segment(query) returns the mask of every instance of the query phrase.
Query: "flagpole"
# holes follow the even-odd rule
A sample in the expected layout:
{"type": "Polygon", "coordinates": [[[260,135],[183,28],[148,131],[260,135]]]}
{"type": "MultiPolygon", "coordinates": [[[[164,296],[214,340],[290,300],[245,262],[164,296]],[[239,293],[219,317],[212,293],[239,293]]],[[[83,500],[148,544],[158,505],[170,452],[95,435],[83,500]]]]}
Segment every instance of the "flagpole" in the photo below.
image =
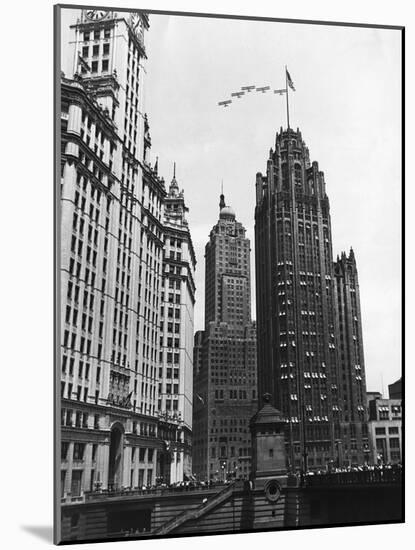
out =
{"type": "Polygon", "coordinates": [[[287,117],[287,128],[290,129],[289,116],[289,107],[288,88],[288,81],[287,70],[287,66],[285,66],[286,78],[286,99],[287,117]]]}

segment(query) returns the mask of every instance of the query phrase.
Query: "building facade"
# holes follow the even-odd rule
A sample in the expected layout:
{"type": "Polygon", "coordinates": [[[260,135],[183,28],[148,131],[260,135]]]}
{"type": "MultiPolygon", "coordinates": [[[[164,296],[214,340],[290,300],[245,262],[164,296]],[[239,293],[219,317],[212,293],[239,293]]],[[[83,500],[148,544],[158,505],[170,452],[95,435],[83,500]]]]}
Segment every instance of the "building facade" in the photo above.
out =
{"type": "Polygon", "coordinates": [[[143,101],[147,60],[143,37],[150,25],[145,14],[86,9],[79,11],[62,64],[66,71],[61,80],[61,252],[60,263],[61,319],[61,491],[63,500],[80,498],[89,490],[152,485],[158,479],[170,476],[171,442],[177,440],[178,422],[165,418],[159,408],[160,330],[163,283],[164,217],[166,193],[164,182],[148,162],[151,141],[143,101]]]}
{"type": "Polygon", "coordinates": [[[342,464],[345,447],[360,445],[360,451],[353,455],[358,463],[363,454],[365,410],[364,405],[365,394],[363,353],[357,288],[357,272],[344,274],[342,270],[345,260],[339,261],[336,268],[333,262],[330,208],[324,176],[316,162],[310,162],[309,152],[299,130],[281,129],[276,135],[275,148],[270,150],[265,177],[259,172],[256,177],[256,199],[255,220],[259,394],[272,393],[274,405],[285,414],[287,422],[286,432],[287,450],[292,469],[322,468],[330,463],[342,464]],[[339,312],[358,325],[354,333],[339,332],[339,312]],[[350,420],[343,422],[346,407],[349,419],[356,418],[356,430],[360,435],[357,439],[351,431],[350,441],[342,442],[350,420]],[[339,345],[348,350],[340,364],[339,345]],[[348,382],[341,386],[342,373],[351,369],[346,375],[348,382]]]}
{"type": "Polygon", "coordinates": [[[362,328],[358,274],[355,255],[351,249],[348,257],[343,251],[334,264],[334,275],[337,310],[338,349],[339,369],[339,391],[343,406],[343,416],[341,440],[337,442],[338,451],[341,455],[343,465],[360,464],[371,461],[371,451],[367,420],[366,386],[362,328]]]}
{"type": "Polygon", "coordinates": [[[191,477],[192,471],[191,449],[193,385],[193,349],[195,289],[194,277],[196,262],[194,250],[188,225],[185,214],[188,210],[185,204],[183,190],[179,190],[174,167],[174,174],[164,204],[164,237],[163,278],[160,335],[160,363],[158,409],[160,413],[160,422],[166,420],[177,424],[177,435],[169,444],[170,456],[170,475],[164,482],[176,482],[191,477]]]}
{"type": "Polygon", "coordinates": [[[373,462],[376,464],[393,464],[402,462],[402,403],[401,399],[389,399],[378,398],[369,400],[369,432],[372,443],[373,462]]]}
{"type": "Polygon", "coordinates": [[[251,445],[249,422],[257,408],[256,343],[256,328],[251,319],[250,272],[250,243],[246,236],[246,230],[240,222],[236,221],[235,214],[231,207],[225,205],[225,197],[221,194],[219,220],[212,230],[205,251],[205,330],[196,333],[195,339],[193,432],[194,436],[193,459],[193,471],[199,479],[222,480],[249,476],[250,471],[251,445]]]}
{"type": "Polygon", "coordinates": [[[388,384],[389,398],[392,399],[402,399],[402,377],[395,382],[389,385],[388,384]]]}

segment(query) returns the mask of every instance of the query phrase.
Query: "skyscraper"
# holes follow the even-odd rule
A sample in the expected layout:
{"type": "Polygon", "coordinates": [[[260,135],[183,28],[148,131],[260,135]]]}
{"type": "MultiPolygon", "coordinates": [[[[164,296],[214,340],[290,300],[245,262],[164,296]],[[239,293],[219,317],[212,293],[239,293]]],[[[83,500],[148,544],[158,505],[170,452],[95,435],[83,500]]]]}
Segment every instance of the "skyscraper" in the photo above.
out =
{"type": "Polygon", "coordinates": [[[338,354],[339,364],[339,391],[343,403],[342,442],[343,448],[339,450],[345,463],[362,463],[371,457],[370,442],[367,423],[368,419],[366,404],[366,384],[359,287],[357,267],[354,251],[351,249],[348,257],[343,251],[334,264],[335,288],[336,292],[338,340],[339,344],[338,354]]]}
{"type": "Polygon", "coordinates": [[[364,421],[363,402],[359,388],[364,392],[364,371],[360,316],[356,301],[350,320],[357,316],[357,328],[347,341],[340,340],[337,299],[343,296],[340,308],[344,313],[344,291],[349,297],[350,291],[358,301],[358,295],[341,281],[340,267],[336,267],[336,279],[332,253],[332,240],[329,202],[323,173],[316,162],[310,162],[309,152],[299,131],[281,129],[276,135],[275,150],[270,149],[266,175],[257,174],[255,219],[259,396],[267,392],[273,394],[274,405],[286,415],[288,454],[292,467],[320,467],[331,461],[341,461],[345,409],[349,410],[347,423],[352,418],[364,421]],[[344,357],[342,365],[339,358],[339,341],[348,349],[354,347],[356,351],[344,357]],[[353,392],[343,391],[342,373],[353,381],[353,392]]]}
{"type": "MultiPolygon", "coordinates": [[[[61,315],[61,491],[64,498],[79,498],[87,491],[99,488],[139,487],[153,484],[157,477],[170,478],[172,449],[181,444],[181,423],[159,410],[160,329],[163,283],[164,222],[169,235],[175,231],[173,222],[165,212],[166,191],[164,181],[149,164],[148,155],[151,143],[143,96],[147,58],[144,43],[144,33],[149,27],[148,17],[142,13],[117,13],[111,10],[80,9],[61,63],[64,70],[61,82],[61,256],[60,261],[61,315]]],[[[190,304],[184,325],[189,343],[193,324],[190,304]]],[[[191,381],[181,385],[182,400],[191,398],[191,381]]],[[[191,428],[189,406],[182,403],[183,418],[191,428]]],[[[183,286],[192,277],[184,273],[183,286]]],[[[191,371],[188,360],[182,371],[191,371]]],[[[189,281],[189,294],[195,293],[189,281]]]]}
{"type": "Polygon", "coordinates": [[[250,469],[250,440],[249,421],[257,409],[256,380],[256,337],[255,326],[251,319],[250,300],[250,243],[246,236],[246,231],[242,224],[236,220],[234,210],[226,204],[222,193],[219,205],[219,220],[212,230],[205,251],[205,331],[196,333],[195,342],[195,362],[193,429],[193,471],[202,479],[223,479],[233,477],[247,477],[250,469]]]}
{"type": "Polygon", "coordinates": [[[185,215],[188,210],[185,203],[183,190],[180,190],[176,179],[174,166],[174,174],[164,201],[164,221],[163,225],[164,237],[163,278],[160,335],[160,360],[158,409],[160,413],[159,428],[165,427],[170,430],[172,422],[177,424],[177,430],[169,445],[169,456],[164,456],[170,463],[170,472],[166,466],[165,482],[176,482],[192,476],[191,444],[192,428],[193,360],[193,342],[194,326],[193,321],[195,298],[195,286],[194,277],[196,260],[188,224],[185,215]]]}

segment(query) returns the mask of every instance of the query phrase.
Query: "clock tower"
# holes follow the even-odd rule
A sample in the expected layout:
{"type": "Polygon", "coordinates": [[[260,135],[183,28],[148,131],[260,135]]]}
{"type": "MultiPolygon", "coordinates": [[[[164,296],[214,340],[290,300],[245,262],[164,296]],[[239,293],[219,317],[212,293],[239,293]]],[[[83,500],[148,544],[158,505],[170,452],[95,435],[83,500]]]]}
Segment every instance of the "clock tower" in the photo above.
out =
{"type": "Polygon", "coordinates": [[[64,417],[61,481],[63,497],[78,496],[97,487],[104,489],[153,485],[160,469],[162,451],[172,432],[177,442],[177,420],[172,429],[169,421],[164,423],[166,433],[162,439],[157,434],[159,354],[160,289],[163,283],[161,264],[163,244],[163,206],[166,193],[164,182],[145,160],[144,152],[150,145],[144,102],[147,57],[144,42],[149,24],[147,14],[140,12],[129,13],[103,9],[81,9],[74,16],[69,43],[63,48],[61,88],[62,149],[61,164],[61,316],[61,412],[64,417]],[[74,456],[82,462],[82,470],[66,458],[74,456]]]}

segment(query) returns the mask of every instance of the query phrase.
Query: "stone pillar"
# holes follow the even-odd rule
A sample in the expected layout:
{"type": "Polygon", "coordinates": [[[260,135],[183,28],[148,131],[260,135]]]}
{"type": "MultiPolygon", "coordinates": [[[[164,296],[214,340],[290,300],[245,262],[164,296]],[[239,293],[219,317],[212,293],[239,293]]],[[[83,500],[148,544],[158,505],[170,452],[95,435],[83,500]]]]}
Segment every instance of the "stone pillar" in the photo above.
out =
{"type": "Polygon", "coordinates": [[[270,394],[264,394],[263,399],[264,405],[250,421],[252,449],[252,459],[251,484],[254,514],[253,521],[253,527],[258,529],[267,528],[279,528],[285,526],[286,522],[287,472],[287,458],[285,448],[285,437],[284,432],[285,420],[281,412],[270,405],[270,394]]]}

